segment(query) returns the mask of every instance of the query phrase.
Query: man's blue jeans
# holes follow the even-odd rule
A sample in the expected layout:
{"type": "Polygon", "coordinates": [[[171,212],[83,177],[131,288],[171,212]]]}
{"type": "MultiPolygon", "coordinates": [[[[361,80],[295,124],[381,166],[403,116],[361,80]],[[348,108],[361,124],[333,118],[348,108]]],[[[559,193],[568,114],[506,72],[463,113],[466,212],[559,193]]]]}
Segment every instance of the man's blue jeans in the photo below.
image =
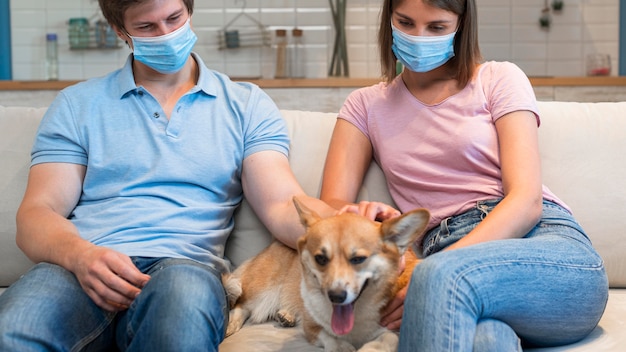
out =
{"type": "Polygon", "coordinates": [[[428,232],[424,240],[424,254],[428,256],[414,270],[405,301],[399,351],[458,351],[520,351],[522,345],[550,346],[572,343],[585,337],[594,329],[602,315],[608,298],[608,283],[602,260],[593,248],[580,226],[564,208],[545,200],[541,222],[525,238],[494,241],[448,251],[440,251],[458,240],[474,228],[496,205],[497,201],[478,202],[475,208],[461,215],[443,220],[441,225],[428,232]]]}
{"type": "Polygon", "coordinates": [[[228,308],[225,293],[221,283],[220,273],[211,267],[186,259],[131,258],[138,268],[152,277],[128,310],[116,314],[102,310],[86,295],[73,274],[58,266],[45,263],[38,264],[0,296],[0,347],[2,351],[108,351],[118,349],[124,351],[216,351],[223,338],[228,317],[228,308]]]}

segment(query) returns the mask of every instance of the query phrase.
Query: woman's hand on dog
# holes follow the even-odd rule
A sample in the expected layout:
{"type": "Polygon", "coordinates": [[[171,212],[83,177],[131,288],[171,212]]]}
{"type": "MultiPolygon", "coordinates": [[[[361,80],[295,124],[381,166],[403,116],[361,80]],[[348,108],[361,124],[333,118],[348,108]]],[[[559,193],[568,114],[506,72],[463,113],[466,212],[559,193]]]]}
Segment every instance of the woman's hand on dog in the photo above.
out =
{"type": "Polygon", "coordinates": [[[400,216],[401,215],[400,211],[384,203],[378,202],[362,201],[357,204],[352,204],[346,205],[340,209],[337,213],[339,214],[344,213],[354,213],[359,214],[366,217],[371,220],[376,221],[382,221],[400,216]]]}
{"type": "Polygon", "coordinates": [[[408,285],[399,290],[394,298],[389,302],[387,306],[382,313],[381,324],[382,325],[393,331],[398,331],[401,325],[404,305],[404,300],[406,296],[408,285]]]}

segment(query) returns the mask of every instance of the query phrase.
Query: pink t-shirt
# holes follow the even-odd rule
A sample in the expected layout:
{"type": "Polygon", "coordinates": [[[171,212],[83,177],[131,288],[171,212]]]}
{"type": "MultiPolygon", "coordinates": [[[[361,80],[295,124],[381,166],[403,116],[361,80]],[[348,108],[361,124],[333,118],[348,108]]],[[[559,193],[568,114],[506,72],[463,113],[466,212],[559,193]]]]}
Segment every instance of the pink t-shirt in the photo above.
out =
{"type": "MultiPolygon", "coordinates": [[[[507,62],[486,62],[480,66],[475,77],[463,90],[439,103],[432,105],[423,104],[409,92],[400,76],[389,84],[381,83],[354,91],[347,99],[338,116],[353,124],[369,138],[372,144],[374,157],[384,172],[390,192],[399,209],[404,212],[421,207],[427,208],[432,214],[429,229],[439,224],[442,219],[462,213],[471,208],[479,201],[503,197],[498,140],[494,121],[510,112],[525,110],[533,112],[540,123],[534,92],[526,75],[514,64],[507,62]]],[[[566,206],[544,186],[544,197],[566,206]]]]}

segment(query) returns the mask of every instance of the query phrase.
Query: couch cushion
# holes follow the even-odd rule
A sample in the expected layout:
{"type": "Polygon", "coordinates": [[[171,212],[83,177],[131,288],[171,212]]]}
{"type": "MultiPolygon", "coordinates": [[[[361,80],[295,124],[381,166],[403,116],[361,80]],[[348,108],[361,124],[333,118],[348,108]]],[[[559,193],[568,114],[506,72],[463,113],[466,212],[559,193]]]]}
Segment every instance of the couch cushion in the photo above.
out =
{"type": "Polygon", "coordinates": [[[18,248],[15,243],[15,215],[25,189],[30,162],[30,152],[37,127],[46,109],[42,108],[21,108],[0,106],[0,159],[3,163],[0,172],[0,286],[8,286],[29,268],[32,264],[18,248]]]}
{"type": "Polygon", "coordinates": [[[558,196],[570,206],[574,214],[588,234],[597,250],[604,259],[611,287],[626,287],[626,233],[624,229],[624,207],[626,203],[626,193],[624,189],[626,177],[626,160],[623,155],[626,148],[626,102],[614,103],[540,102],[539,107],[542,121],[539,130],[539,139],[544,183],[558,196]]]}
{"type": "MultiPolygon", "coordinates": [[[[293,352],[319,352],[324,350],[307,343],[300,329],[296,328],[279,328],[276,323],[270,322],[257,325],[246,324],[240,331],[223,341],[219,348],[220,352],[231,352],[248,351],[253,346],[255,352],[268,352],[272,351],[293,352]]],[[[597,327],[583,340],[570,345],[548,348],[525,349],[524,352],[578,352],[623,351],[626,344],[626,336],[623,332],[624,318],[626,314],[626,289],[611,290],[606,311],[597,327]]]]}

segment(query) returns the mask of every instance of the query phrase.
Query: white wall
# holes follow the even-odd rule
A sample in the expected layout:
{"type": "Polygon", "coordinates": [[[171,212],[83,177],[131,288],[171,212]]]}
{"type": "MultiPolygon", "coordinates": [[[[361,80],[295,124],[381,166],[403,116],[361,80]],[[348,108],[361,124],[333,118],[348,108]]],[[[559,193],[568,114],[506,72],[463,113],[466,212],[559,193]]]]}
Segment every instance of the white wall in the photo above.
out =
{"type": "MultiPolygon", "coordinates": [[[[610,54],[613,62],[612,74],[617,75],[619,19],[619,0],[566,0],[562,13],[552,13],[552,25],[549,31],[540,29],[538,22],[545,0],[478,0],[481,46],[486,59],[515,61],[529,76],[579,76],[585,74],[585,58],[587,53],[601,52],[610,54]]],[[[70,51],[67,36],[67,20],[72,17],[98,18],[97,0],[13,0],[11,6],[13,79],[18,80],[38,80],[44,77],[45,36],[46,32],[57,32],[59,37],[60,79],[83,79],[104,74],[122,65],[129,53],[129,49],[70,51]]],[[[247,13],[260,21],[271,31],[280,28],[290,29],[296,26],[303,29],[306,48],[306,77],[315,78],[326,77],[331,54],[334,35],[328,2],[324,0],[247,0],[247,13]]],[[[196,0],[193,25],[199,39],[195,49],[210,67],[237,77],[271,77],[273,73],[273,54],[270,48],[253,48],[233,50],[217,50],[218,31],[239,13],[243,0],[196,0]]],[[[350,71],[351,77],[378,77],[380,73],[376,45],[376,37],[379,10],[382,0],[348,0],[347,31],[349,50],[350,71]]],[[[242,28],[251,22],[236,21],[231,28],[242,28]]]]}

